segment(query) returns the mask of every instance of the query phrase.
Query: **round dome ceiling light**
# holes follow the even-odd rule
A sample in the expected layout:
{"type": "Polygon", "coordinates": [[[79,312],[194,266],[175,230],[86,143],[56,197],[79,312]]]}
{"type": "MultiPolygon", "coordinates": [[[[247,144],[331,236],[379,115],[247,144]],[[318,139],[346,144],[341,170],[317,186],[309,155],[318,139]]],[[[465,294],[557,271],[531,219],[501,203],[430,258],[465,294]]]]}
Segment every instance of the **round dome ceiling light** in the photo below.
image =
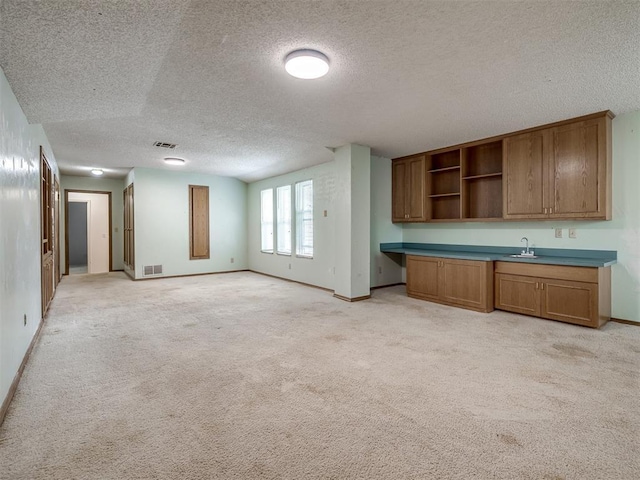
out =
{"type": "Polygon", "coordinates": [[[92,175],[97,176],[102,176],[104,173],[105,172],[101,169],[92,169],[91,172],[92,175]]]}
{"type": "Polygon", "coordinates": [[[319,78],[327,74],[329,70],[329,59],[322,53],[314,50],[306,49],[300,49],[292,52],[288,54],[285,60],[285,68],[288,73],[296,78],[305,79],[314,79],[319,78]]]}
{"type": "Polygon", "coordinates": [[[165,159],[164,157],[164,162],[170,165],[179,166],[181,166],[185,164],[185,160],[180,158],[174,157],[166,157],[165,159]]]}

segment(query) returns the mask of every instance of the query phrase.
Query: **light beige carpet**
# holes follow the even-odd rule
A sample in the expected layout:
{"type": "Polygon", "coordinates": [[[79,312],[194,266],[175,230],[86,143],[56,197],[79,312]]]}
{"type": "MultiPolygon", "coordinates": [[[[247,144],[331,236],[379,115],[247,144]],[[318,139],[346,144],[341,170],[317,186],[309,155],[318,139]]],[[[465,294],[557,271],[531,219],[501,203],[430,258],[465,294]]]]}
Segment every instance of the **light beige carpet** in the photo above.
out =
{"type": "Polygon", "coordinates": [[[640,479],[640,327],[611,323],[600,331],[501,312],[481,314],[406,298],[403,286],[377,290],[370,301],[349,304],[320,290],[250,273],[229,274],[133,282],[121,274],[64,277],[39,340],[0,433],[0,478],[5,479],[369,479],[640,479]]]}

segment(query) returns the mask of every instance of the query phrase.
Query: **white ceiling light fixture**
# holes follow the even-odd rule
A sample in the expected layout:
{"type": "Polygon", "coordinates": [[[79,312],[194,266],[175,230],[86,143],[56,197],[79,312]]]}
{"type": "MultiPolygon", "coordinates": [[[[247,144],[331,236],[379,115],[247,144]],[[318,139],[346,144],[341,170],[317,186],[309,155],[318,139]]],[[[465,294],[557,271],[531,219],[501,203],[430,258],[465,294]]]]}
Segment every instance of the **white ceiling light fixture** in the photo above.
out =
{"type": "Polygon", "coordinates": [[[102,176],[104,173],[105,172],[101,169],[92,169],[91,172],[92,175],[97,176],[102,176]]]}
{"type": "Polygon", "coordinates": [[[318,51],[307,49],[300,49],[292,52],[288,54],[285,60],[285,68],[288,73],[296,78],[305,79],[317,79],[327,74],[329,70],[329,61],[326,55],[318,51]]]}
{"type": "Polygon", "coordinates": [[[185,164],[185,160],[180,158],[174,157],[166,157],[165,159],[164,157],[164,162],[170,165],[179,166],[181,166],[185,164]]]}

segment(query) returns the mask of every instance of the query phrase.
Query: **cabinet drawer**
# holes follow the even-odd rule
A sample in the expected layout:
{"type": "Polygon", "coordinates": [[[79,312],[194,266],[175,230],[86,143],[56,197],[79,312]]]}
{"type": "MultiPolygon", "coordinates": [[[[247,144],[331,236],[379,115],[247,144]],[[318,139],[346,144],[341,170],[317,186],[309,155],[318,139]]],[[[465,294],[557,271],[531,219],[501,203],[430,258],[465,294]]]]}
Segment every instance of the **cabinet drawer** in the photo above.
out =
{"type": "Polygon", "coordinates": [[[593,283],[598,283],[598,268],[592,267],[586,267],[564,266],[526,263],[495,261],[495,272],[514,275],[522,275],[535,277],[539,277],[586,282],[593,283]]]}

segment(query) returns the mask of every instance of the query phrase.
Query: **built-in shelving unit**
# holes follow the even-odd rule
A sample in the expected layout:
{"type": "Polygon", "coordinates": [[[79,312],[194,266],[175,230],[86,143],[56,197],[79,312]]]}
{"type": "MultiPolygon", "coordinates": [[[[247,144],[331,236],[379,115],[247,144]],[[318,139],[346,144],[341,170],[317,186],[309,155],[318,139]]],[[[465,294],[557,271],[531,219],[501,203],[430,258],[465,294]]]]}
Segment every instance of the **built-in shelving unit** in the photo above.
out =
{"type": "Polygon", "coordinates": [[[502,219],[502,165],[503,155],[502,140],[492,142],[475,145],[464,148],[462,171],[462,218],[467,219],[502,219]]]}
{"type": "Polygon", "coordinates": [[[611,112],[606,111],[494,137],[413,155],[393,160],[393,222],[438,222],[528,220],[555,218],[564,219],[611,219],[611,112]]]}
{"type": "Polygon", "coordinates": [[[427,155],[427,210],[429,221],[448,221],[494,219],[502,219],[502,140],[465,146],[432,152],[427,155]]]}

